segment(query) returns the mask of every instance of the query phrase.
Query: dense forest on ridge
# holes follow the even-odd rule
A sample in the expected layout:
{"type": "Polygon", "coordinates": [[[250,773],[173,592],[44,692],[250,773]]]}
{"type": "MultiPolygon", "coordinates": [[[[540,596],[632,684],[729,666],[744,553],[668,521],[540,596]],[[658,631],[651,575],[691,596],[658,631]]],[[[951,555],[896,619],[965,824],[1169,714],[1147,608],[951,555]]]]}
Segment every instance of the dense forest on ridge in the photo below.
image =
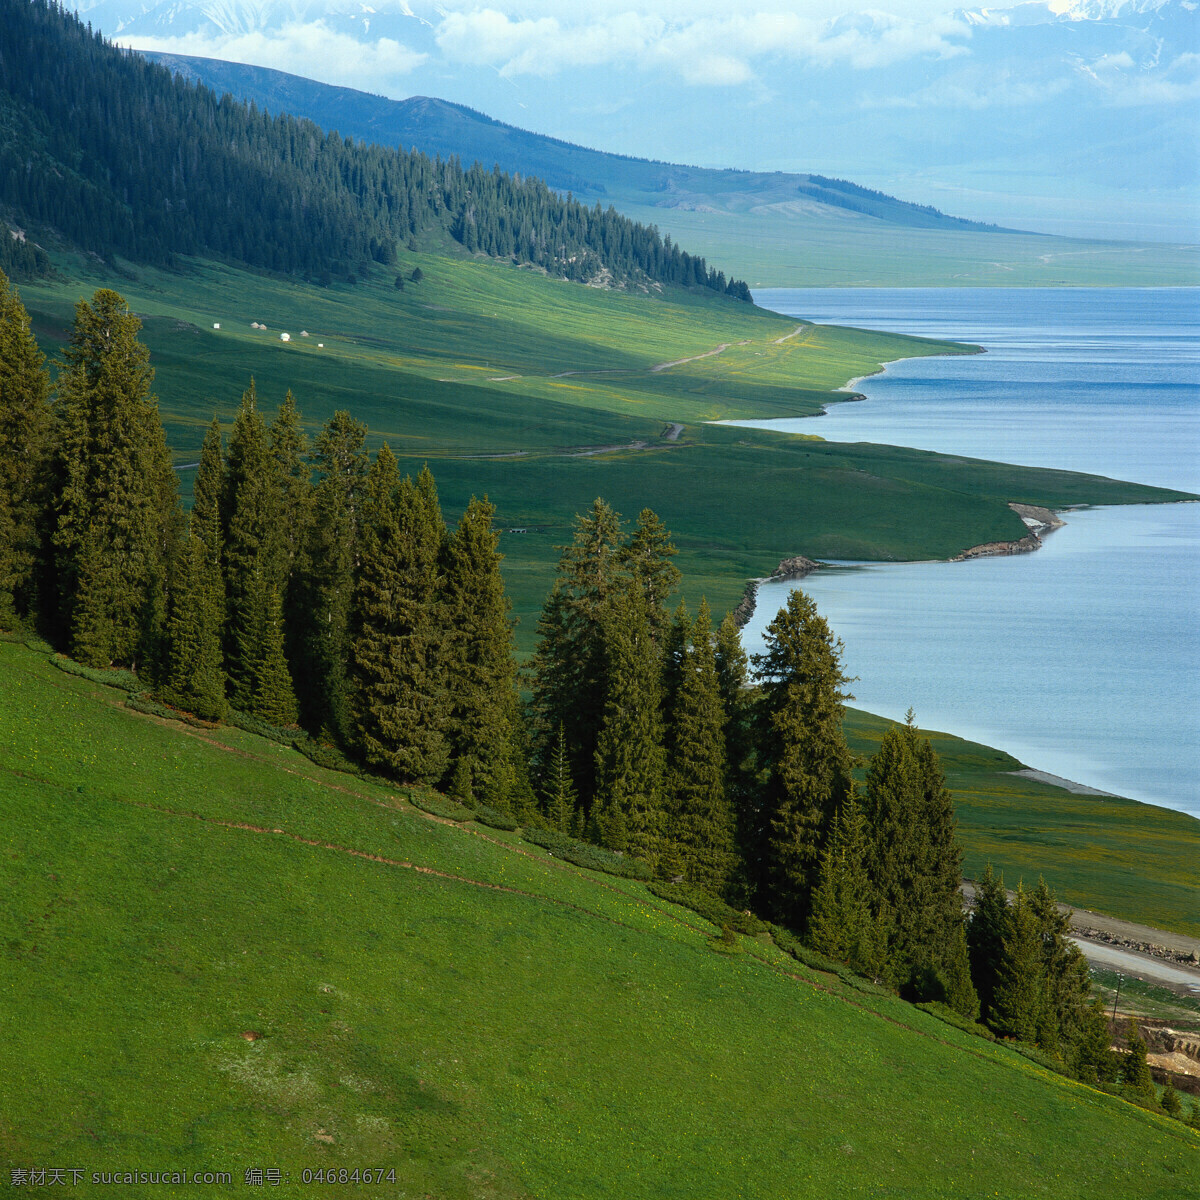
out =
{"type": "MultiPolygon", "coordinates": [[[[468,250],[532,265],[572,280],[701,287],[748,301],[750,292],[650,228],[555,193],[539,180],[511,176],[494,169],[357,143],[287,115],[273,116],[178,78],[135,54],[120,51],[64,10],[45,0],[1,0],[0,16],[0,211],[11,221],[53,230],[79,248],[156,265],[172,265],[179,256],[211,255],[321,282],[350,277],[395,260],[396,244],[439,226],[468,250]]],[[[7,264],[29,274],[41,264],[9,257],[7,264]]]]}

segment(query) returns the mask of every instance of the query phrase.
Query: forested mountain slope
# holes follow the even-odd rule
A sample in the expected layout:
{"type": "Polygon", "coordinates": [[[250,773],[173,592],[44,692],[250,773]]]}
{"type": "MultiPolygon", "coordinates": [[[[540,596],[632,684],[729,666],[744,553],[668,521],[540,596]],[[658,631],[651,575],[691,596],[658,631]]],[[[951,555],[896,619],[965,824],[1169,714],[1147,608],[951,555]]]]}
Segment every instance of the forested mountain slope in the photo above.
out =
{"type": "Polygon", "coordinates": [[[269,110],[302,116],[325,128],[383,145],[417,148],[427,154],[500,165],[502,170],[537,175],[553,188],[591,199],[659,204],[663,207],[704,203],[736,210],[787,202],[817,210],[859,213],[905,227],[986,231],[997,227],[949,216],[929,206],[909,203],[846,181],[812,174],[714,169],[648,160],[594,150],[505,124],[470,108],[433,97],[417,96],[398,101],[257,66],[160,52],[144,52],[146,57],[171,69],[175,74],[269,110]]]}
{"type": "Polygon", "coordinates": [[[701,287],[748,298],[747,290],[661,238],[657,231],[559,197],[540,182],[409,153],[359,145],[289,116],[273,116],[178,78],[137,56],[120,51],[45,0],[2,0],[0,15],[0,211],[13,221],[56,232],[77,248],[167,266],[181,255],[213,255],[323,282],[394,262],[396,243],[439,228],[470,251],[508,257],[575,280],[701,287]]]}

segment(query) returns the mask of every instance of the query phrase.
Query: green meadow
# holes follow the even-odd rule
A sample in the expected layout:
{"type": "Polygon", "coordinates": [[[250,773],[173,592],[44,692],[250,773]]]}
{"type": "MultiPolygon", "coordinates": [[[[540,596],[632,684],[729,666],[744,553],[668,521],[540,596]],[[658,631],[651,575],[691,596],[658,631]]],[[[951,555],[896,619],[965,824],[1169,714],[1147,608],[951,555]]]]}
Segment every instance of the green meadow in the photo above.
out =
{"type": "MultiPolygon", "coordinates": [[[[431,819],[411,808],[402,790],[322,770],[293,752],[238,731],[181,727],[126,710],[122,693],[57,670],[43,652],[0,642],[0,804],[3,814],[0,986],[0,1144],[9,1163],[85,1169],[230,1170],[237,1188],[247,1167],[280,1169],[280,1195],[340,1195],[342,1185],[304,1183],[303,1171],[394,1169],[396,1182],[360,1193],[452,1197],[819,1196],[1187,1197],[1200,1195],[1200,1134],[1051,1073],[1012,1050],[969,1035],[897,1000],[803,967],[768,943],[741,938],[738,954],[712,952],[713,927],[629,881],[596,875],[557,860],[513,834],[431,819]]],[[[212,1188],[180,1187],[174,1195],[214,1194],[212,1188]]]]}
{"type": "Polygon", "coordinates": [[[631,520],[646,505],[658,511],[675,535],[691,604],[705,593],[718,612],[736,603],[748,578],[769,574],[785,556],[914,559],[946,557],[973,545],[1025,534],[1008,501],[1049,505],[1141,502],[1181,498],[1175,493],[1066,473],[990,464],[891,447],[826,443],[818,436],[787,435],[706,424],[713,420],[810,414],[846,397],[836,389],[898,357],[974,351],[951,343],[806,324],[736,302],[675,292],[662,298],[576,286],[508,265],[435,251],[404,254],[404,275],[419,267],[425,279],[396,290],[393,272],[325,289],[199,261],[177,274],[146,270],[25,286],[21,292],[48,351],[67,338],[74,303],[100,285],[117,287],[144,319],[162,411],[186,496],[204,432],[214,413],[228,422],[251,375],[269,412],[291,387],[312,429],[342,407],[370,426],[375,444],[386,439],[408,470],[430,463],[451,518],[477,493],[495,501],[504,536],[507,575],[523,653],[531,649],[534,623],[574,517],[600,495],[631,520]]]}

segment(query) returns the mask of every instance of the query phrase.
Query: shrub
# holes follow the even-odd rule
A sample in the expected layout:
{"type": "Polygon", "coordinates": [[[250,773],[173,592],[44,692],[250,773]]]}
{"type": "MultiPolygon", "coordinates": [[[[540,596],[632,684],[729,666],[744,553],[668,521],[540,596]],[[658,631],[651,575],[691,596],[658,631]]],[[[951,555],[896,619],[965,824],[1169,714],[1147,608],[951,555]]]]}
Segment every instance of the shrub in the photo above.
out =
{"type": "Polygon", "coordinates": [[[507,831],[516,831],[521,827],[519,822],[510,815],[501,812],[486,805],[479,805],[473,810],[472,819],[490,827],[507,831]]]}
{"type": "Polygon", "coordinates": [[[227,723],[248,732],[290,747],[294,745],[297,738],[297,730],[280,728],[269,724],[249,714],[230,708],[226,718],[227,723]]]}
{"type": "Polygon", "coordinates": [[[861,992],[881,996],[894,996],[893,991],[856,974],[846,965],[831,959],[804,945],[796,935],[781,926],[769,925],[768,927],[777,946],[801,963],[811,969],[834,975],[843,982],[861,992]]]}
{"type": "Polygon", "coordinates": [[[474,819],[475,815],[473,810],[455,800],[432,791],[414,789],[408,790],[407,797],[414,806],[435,816],[454,821],[464,821],[474,819]]]}
{"type": "Polygon", "coordinates": [[[129,692],[140,692],[143,686],[134,672],[118,668],[95,669],[87,667],[62,655],[56,654],[49,659],[57,668],[68,674],[83,678],[90,681],[129,692]]]}
{"type": "Polygon", "coordinates": [[[293,747],[315,764],[323,768],[358,776],[363,774],[362,768],[350,759],[338,747],[319,742],[305,735],[292,737],[293,747]]]}
{"type": "Polygon", "coordinates": [[[752,915],[735,909],[718,898],[691,885],[651,882],[646,886],[654,895],[692,910],[718,928],[727,926],[736,932],[752,936],[769,930],[767,923],[752,915]]]}
{"type": "Polygon", "coordinates": [[[995,1034],[984,1025],[971,1021],[947,1005],[939,1001],[917,1003],[916,1007],[945,1022],[963,1031],[983,1038],[993,1042],[997,1040],[995,1034]]]}
{"type": "Polygon", "coordinates": [[[525,840],[549,850],[553,855],[579,866],[621,877],[647,881],[653,877],[650,869],[641,861],[623,856],[586,842],[579,841],[552,829],[538,829],[526,828],[522,835],[525,840]]]}
{"type": "Polygon", "coordinates": [[[145,714],[180,722],[201,728],[211,729],[216,727],[215,723],[203,720],[190,713],[170,707],[158,701],[147,691],[131,692],[125,702],[126,707],[145,714]]]}

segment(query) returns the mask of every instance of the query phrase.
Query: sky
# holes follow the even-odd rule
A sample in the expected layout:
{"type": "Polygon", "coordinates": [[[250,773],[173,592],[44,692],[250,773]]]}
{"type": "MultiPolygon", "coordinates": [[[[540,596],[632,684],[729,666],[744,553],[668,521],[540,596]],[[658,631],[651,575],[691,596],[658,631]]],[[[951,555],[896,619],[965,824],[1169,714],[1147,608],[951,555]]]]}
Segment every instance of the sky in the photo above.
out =
{"type": "Polygon", "coordinates": [[[943,0],[882,0],[872,9],[833,0],[570,0],[437,0],[163,0],[76,0],[81,12],[124,45],[254,63],[399,99],[419,93],[464,103],[511,124],[601,149],[697,165],[814,172],[842,177],[965,217],[1057,233],[1200,242],[1200,11],[1195,0],[1039,0],[997,9],[954,10],[943,0]]]}

